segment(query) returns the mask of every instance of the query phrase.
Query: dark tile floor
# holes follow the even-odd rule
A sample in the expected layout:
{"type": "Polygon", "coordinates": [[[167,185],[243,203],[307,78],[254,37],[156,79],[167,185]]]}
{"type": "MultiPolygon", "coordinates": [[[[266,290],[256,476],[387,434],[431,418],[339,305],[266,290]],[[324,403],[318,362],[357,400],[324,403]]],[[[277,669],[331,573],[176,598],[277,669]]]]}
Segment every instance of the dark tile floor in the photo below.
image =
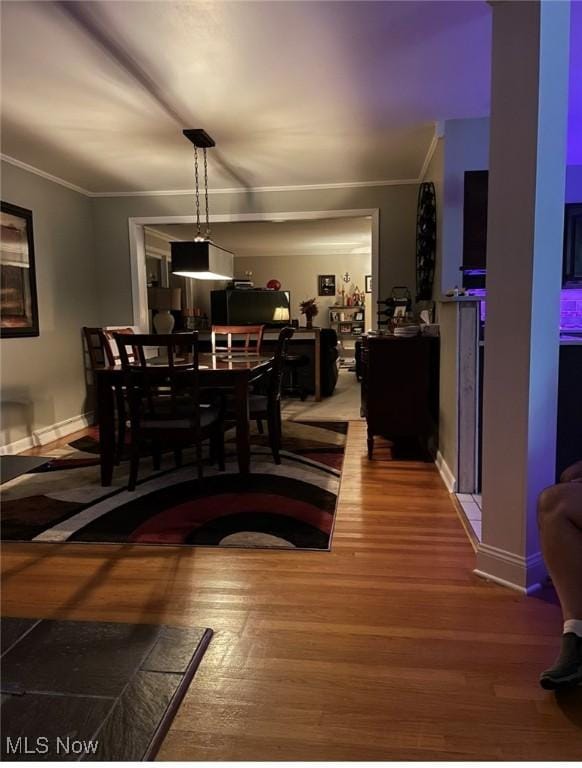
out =
{"type": "Polygon", "coordinates": [[[85,760],[132,761],[149,759],[154,756],[211,638],[212,630],[155,625],[2,618],[0,624],[1,659],[1,701],[0,716],[2,728],[1,756],[5,760],[85,760]]]}

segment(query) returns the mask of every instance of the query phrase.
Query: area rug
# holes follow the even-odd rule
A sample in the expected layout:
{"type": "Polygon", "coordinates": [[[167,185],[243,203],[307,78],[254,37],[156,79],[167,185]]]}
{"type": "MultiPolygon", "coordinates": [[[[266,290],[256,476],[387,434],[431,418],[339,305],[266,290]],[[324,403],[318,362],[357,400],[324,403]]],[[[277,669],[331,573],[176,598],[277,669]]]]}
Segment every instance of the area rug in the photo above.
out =
{"type": "Polygon", "coordinates": [[[1,537],[3,541],[114,543],[326,550],[330,548],[347,432],[347,422],[300,422],[287,420],[283,422],[282,464],[274,465],[266,436],[259,434],[254,424],[251,440],[251,474],[242,476],[238,471],[233,429],[226,434],[226,472],[206,465],[202,481],[197,479],[193,452],[185,452],[183,467],[174,468],[172,453],[164,456],[160,470],[154,471],[149,457],[142,459],[137,489],[133,492],[127,492],[128,461],[115,468],[113,485],[105,489],[99,484],[98,435],[94,430],[85,437],[55,451],[48,465],[2,484],[1,537]]]}
{"type": "Polygon", "coordinates": [[[81,760],[129,762],[153,759],[157,752],[212,637],[212,630],[161,625],[7,618],[1,618],[2,659],[1,753],[3,761],[44,761],[81,760]]]}

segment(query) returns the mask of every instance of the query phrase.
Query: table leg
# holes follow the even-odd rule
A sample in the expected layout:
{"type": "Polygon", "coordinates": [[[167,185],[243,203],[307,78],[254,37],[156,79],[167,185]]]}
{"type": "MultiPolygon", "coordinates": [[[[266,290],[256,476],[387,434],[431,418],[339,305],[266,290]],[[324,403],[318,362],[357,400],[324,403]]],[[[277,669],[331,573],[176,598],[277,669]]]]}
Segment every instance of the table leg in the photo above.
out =
{"type": "Polygon", "coordinates": [[[101,375],[97,375],[97,401],[98,415],[97,422],[99,427],[101,482],[102,486],[110,486],[112,482],[115,453],[115,417],[114,392],[108,377],[101,375]]]}
{"type": "Polygon", "coordinates": [[[238,375],[234,388],[235,404],[236,426],[236,435],[237,455],[240,474],[248,474],[250,470],[250,427],[248,393],[248,376],[242,375],[238,375]]]}
{"type": "Polygon", "coordinates": [[[320,329],[316,329],[315,332],[314,346],[315,364],[315,401],[321,401],[321,352],[320,329]]]}

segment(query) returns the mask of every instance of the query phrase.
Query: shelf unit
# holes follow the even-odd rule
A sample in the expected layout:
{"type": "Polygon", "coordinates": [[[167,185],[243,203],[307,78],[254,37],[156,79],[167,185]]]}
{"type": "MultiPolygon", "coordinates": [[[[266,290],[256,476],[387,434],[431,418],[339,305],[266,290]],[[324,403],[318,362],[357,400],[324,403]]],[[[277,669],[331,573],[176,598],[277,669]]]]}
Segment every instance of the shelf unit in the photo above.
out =
{"type": "Polygon", "coordinates": [[[329,308],[329,321],[330,327],[336,331],[340,346],[340,360],[355,359],[355,340],[360,338],[365,330],[365,307],[361,305],[341,306],[343,305],[335,305],[329,308]],[[357,316],[362,319],[356,319],[357,316]]]}

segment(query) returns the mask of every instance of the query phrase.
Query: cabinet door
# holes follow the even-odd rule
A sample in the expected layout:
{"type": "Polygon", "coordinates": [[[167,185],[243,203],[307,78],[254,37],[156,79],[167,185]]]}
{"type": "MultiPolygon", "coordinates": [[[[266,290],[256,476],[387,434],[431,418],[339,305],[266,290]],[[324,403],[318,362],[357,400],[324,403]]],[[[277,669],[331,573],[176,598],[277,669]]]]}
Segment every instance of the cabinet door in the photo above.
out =
{"type": "Polygon", "coordinates": [[[563,268],[563,282],[564,286],[578,286],[582,285],[582,203],[566,204],[565,215],[564,259],[563,268]]]}

